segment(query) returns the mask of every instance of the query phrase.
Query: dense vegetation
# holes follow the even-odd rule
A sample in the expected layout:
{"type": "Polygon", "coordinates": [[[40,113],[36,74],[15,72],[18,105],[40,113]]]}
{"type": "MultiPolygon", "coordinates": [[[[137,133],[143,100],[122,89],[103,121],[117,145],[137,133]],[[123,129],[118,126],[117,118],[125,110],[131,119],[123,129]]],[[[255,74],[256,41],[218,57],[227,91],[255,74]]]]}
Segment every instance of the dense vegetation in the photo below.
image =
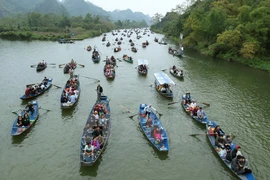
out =
{"type": "Polygon", "coordinates": [[[97,36],[104,32],[108,32],[114,29],[122,28],[139,27],[146,27],[147,25],[145,21],[138,22],[134,21],[124,20],[126,21],[118,21],[114,23],[107,19],[102,18],[98,16],[93,16],[88,13],[85,17],[77,16],[69,17],[65,15],[47,14],[43,14],[34,12],[24,15],[20,15],[5,17],[0,19],[0,37],[5,38],[10,38],[30,40],[32,39],[49,40],[56,40],[60,38],[85,39],[85,38],[97,36]]]}
{"type": "Polygon", "coordinates": [[[179,34],[181,33],[185,36],[181,43],[185,46],[190,46],[197,49],[203,53],[211,56],[228,60],[232,60],[240,62],[250,66],[270,71],[270,60],[268,56],[270,52],[270,0],[198,0],[186,8],[181,8],[184,6],[177,6],[176,9],[171,12],[167,13],[165,17],[161,17],[157,13],[154,19],[156,23],[151,26],[151,30],[163,33],[175,40],[179,43],[179,34]]]}

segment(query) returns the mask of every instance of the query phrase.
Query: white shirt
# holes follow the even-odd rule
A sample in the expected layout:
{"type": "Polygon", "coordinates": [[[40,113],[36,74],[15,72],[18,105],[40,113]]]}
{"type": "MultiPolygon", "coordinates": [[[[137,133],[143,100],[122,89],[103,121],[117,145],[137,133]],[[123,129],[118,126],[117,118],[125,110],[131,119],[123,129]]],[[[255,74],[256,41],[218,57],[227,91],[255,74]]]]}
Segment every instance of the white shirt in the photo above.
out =
{"type": "Polygon", "coordinates": [[[75,103],[76,99],[76,96],[75,95],[71,95],[70,97],[70,101],[71,103],[75,103]]]}
{"type": "Polygon", "coordinates": [[[197,116],[204,116],[204,111],[199,109],[197,112],[197,116]]]}
{"type": "Polygon", "coordinates": [[[149,107],[149,105],[145,107],[144,110],[146,112],[151,112],[151,107],[149,107]]]}
{"type": "Polygon", "coordinates": [[[197,106],[195,102],[191,102],[191,104],[189,105],[192,109],[196,106],[197,106]]]}

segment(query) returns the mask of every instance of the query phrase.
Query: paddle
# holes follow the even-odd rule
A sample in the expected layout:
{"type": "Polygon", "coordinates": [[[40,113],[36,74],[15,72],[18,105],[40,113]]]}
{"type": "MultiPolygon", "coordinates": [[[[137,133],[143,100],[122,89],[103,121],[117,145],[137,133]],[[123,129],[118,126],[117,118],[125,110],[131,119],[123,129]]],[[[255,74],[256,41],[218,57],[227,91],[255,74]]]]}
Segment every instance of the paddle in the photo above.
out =
{"type": "Polygon", "coordinates": [[[33,67],[31,68],[38,66],[36,65],[32,65],[29,67],[33,67]]]}
{"type": "Polygon", "coordinates": [[[98,79],[85,76],[80,76],[82,77],[95,80],[98,82],[100,82],[100,80],[98,79]]]}
{"type": "Polygon", "coordinates": [[[175,102],[171,102],[167,104],[169,105],[172,105],[173,104],[181,102],[179,101],[175,102]]]}
{"type": "Polygon", "coordinates": [[[13,111],[10,113],[19,114],[16,112],[21,111],[23,110],[21,110],[15,110],[17,111],[13,111]]]}
{"type": "Polygon", "coordinates": [[[41,107],[40,105],[39,108],[39,109],[43,109],[48,111],[52,111],[50,109],[46,109],[41,107]]]}
{"type": "MultiPolygon", "coordinates": [[[[167,104],[170,105],[181,102],[182,101],[178,101],[176,102],[171,102],[167,104]]],[[[209,103],[201,102],[197,102],[203,104],[207,106],[211,106],[210,105],[209,103]]]]}
{"type": "Polygon", "coordinates": [[[27,88],[30,86],[32,86],[36,84],[41,84],[39,83],[33,83],[31,84],[27,84],[26,87],[27,88]]]}
{"type": "MultiPolygon", "coordinates": [[[[188,136],[192,136],[205,135],[209,135],[207,134],[212,135],[216,135],[213,133],[206,133],[208,132],[204,133],[191,134],[188,136]]],[[[237,136],[229,134],[227,135],[229,135],[233,138],[230,139],[233,139],[237,136]]]]}
{"type": "Polygon", "coordinates": [[[66,64],[59,64],[59,68],[64,65],[66,64]]]}
{"type": "Polygon", "coordinates": [[[150,107],[155,111],[157,111],[155,112],[159,114],[159,116],[161,116],[164,114],[158,112],[154,107],[150,107]]]}
{"type": "Polygon", "coordinates": [[[85,65],[81,64],[77,64],[83,67],[85,67],[85,65]]]}
{"type": "MultiPolygon", "coordinates": [[[[129,113],[133,112],[131,111],[127,108],[117,102],[113,100],[113,102],[114,102],[118,105],[123,109],[127,111],[129,113]]],[[[111,98],[110,100],[112,100],[111,98]]]]}
{"type": "Polygon", "coordinates": [[[135,116],[140,114],[137,114],[139,113],[135,114],[131,116],[128,117],[131,119],[135,116]]]}
{"type": "Polygon", "coordinates": [[[49,63],[46,65],[57,65],[54,63],[49,63]]]}
{"type": "Polygon", "coordinates": [[[53,84],[51,84],[57,88],[61,88],[61,87],[53,84]]]}

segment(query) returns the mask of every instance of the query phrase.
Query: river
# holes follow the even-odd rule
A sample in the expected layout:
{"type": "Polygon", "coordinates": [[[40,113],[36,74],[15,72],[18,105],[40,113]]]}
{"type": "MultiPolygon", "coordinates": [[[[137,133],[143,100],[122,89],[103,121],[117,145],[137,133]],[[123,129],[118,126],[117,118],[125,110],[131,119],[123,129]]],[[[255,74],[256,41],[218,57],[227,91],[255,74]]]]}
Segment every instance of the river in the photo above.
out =
{"type": "MultiPolygon", "coordinates": [[[[235,136],[234,141],[242,147],[242,152],[248,159],[256,179],[270,179],[268,172],[270,168],[270,143],[269,138],[270,120],[270,77],[268,73],[239,64],[206,57],[193,50],[186,49],[184,58],[174,57],[167,52],[168,46],[159,44],[154,42],[154,37],[162,38],[161,34],[152,34],[148,36],[144,36],[139,40],[132,36],[138,49],[137,53],[131,52],[127,36],[124,39],[121,52],[113,53],[113,46],[107,48],[100,37],[78,41],[73,44],[60,44],[56,42],[32,41],[16,41],[0,40],[0,65],[1,79],[0,84],[2,91],[0,95],[1,113],[0,180],[13,180],[17,179],[26,180],[33,179],[46,180],[50,179],[61,180],[108,180],[115,179],[119,180],[152,179],[190,179],[194,180],[237,179],[234,175],[227,169],[216,155],[205,134],[205,127],[192,120],[183,110],[179,102],[169,106],[168,102],[179,101],[183,93],[190,91],[197,102],[211,103],[210,107],[204,106],[204,110],[210,119],[219,123],[224,131],[235,136]],[[41,107],[39,118],[30,131],[20,137],[14,138],[10,136],[11,127],[16,115],[11,112],[24,108],[26,103],[18,99],[24,93],[26,84],[40,82],[44,76],[53,78],[53,84],[63,87],[69,77],[58,65],[69,62],[72,58],[86,67],[78,67],[74,73],[80,75],[82,92],[78,103],[72,110],[60,110],[60,95],[62,90],[53,86],[50,90],[37,98],[41,107]],[[96,82],[83,76],[99,79],[105,95],[109,95],[111,110],[112,126],[110,139],[107,147],[99,161],[93,167],[81,167],[79,163],[79,156],[80,138],[87,118],[96,98],[96,82]],[[171,150],[167,153],[161,153],[155,150],[141,132],[136,116],[132,119],[127,117],[137,112],[140,103],[151,103],[162,115],[161,120],[168,133],[171,150]],[[171,77],[176,84],[174,88],[175,96],[173,100],[167,99],[158,94],[152,86],[154,79],[153,73],[166,69],[175,64],[183,68],[185,77],[182,82],[169,74],[168,70],[163,71],[171,77]],[[107,81],[103,74],[104,61],[94,65],[91,59],[91,52],[86,51],[87,45],[96,46],[102,54],[102,58],[113,55],[120,58],[126,53],[136,59],[132,65],[126,62],[118,62],[116,70],[116,78],[112,81],[107,81]],[[149,74],[145,77],[139,76],[135,68],[140,57],[149,60],[149,74]],[[51,66],[39,73],[29,65],[34,65],[43,59],[49,63],[56,63],[57,66],[51,66]],[[145,40],[149,41],[150,45],[143,49],[140,45],[145,40]],[[189,136],[195,133],[203,134],[196,136],[189,136]],[[131,113],[126,112],[125,108],[130,109],[131,113]]],[[[112,42],[117,36],[113,36],[109,32],[106,38],[112,42]]]]}

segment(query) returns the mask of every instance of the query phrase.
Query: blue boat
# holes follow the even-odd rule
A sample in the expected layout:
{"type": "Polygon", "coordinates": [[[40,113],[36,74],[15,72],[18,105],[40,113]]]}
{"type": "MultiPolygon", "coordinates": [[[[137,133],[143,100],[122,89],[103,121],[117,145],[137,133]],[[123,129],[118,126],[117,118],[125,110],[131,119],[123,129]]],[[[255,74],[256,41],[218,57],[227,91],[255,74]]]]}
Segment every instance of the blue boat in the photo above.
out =
{"type": "Polygon", "coordinates": [[[147,138],[157,150],[162,151],[169,151],[170,149],[166,132],[160,120],[157,116],[153,111],[151,111],[150,116],[150,120],[147,120],[146,116],[145,115],[144,108],[148,105],[146,104],[140,104],[139,109],[139,123],[142,130],[147,138]],[[157,131],[158,128],[158,133],[157,131]]]}
{"type": "MultiPolygon", "coordinates": [[[[49,78],[46,85],[44,89],[36,92],[37,93],[33,93],[28,95],[24,94],[24,95],[19,98],[23,100],[28,100],[38,96],[42,94],[49,89],[52,85],[52,80],[54,79],[50,78],[49,78]]],[[[33,85],[35,85],[34,83],[33,85]]]]}
{"type": "Polygon", "coordinates": [[[84,127],[80,143],[80,162],[81,166],[92,166],[99,158],[106,147],[108,140],[110,136],[111,129],[110,110],[109,101],[107,97],[108,96],[101,96],[100,101],[101,102],[96,102],[90,112],[90,113],[86,122],[86,126],[84,127]],[[103,136],[99,137],[98,139],[99,143],[99,147],[95,148],[94,152],[91,156],[86,155],[84,160],[84,157],[83,159],[84,149],[87,143],[92,142],[93,134],[93,129],[96,123],[94,116],[91,116],[95,113],[96,107],[103,104],[106,109],[106,113],[107,114],[98,112],[99,113],[104,115],[104,122],[103,120],[101,126],[102,128],[103,136]]]}
{"type": "Polygon", "coordinates": [[[92,53],[92,59],[94,63],[99,63],[101,58],[100,59],[100,54],[96,47],[94,47],[94,51],[92,53]]]}
{"type": "MultiPolygon", "coordinates": [[[[226,160],[226,149],[224,149],[220,148],[215,145],[215,137],[213,135],[213,131],[216,126],[217,126],[216,122],[212,121],[208,121],[206,124],[207,134],[209,140],[211,144],[214,149],[214,150],[218,155],[223,162],[231,171],[232,172],[240,179],[245,180],[255,180],[253,173],[239,174],[238,174],[231,169],[231,164],[230,162],[226,160]]],[[[231,146],[232,151],[236,146],[234,142],[232,141],[231,146]]]]}
{"type": "MultiPolygon", "coordinates": [[[[189,95],[184,94],[183,96],[182,94],[182,102],[181,102],[183,109],[184,107],[185,112],[191,116],[191,118],[198,122],[202,124],[206,124],[208,122],[208,118],[205,112],[203,111],[204,116],[203,117],[202,119],[199,119],[198,116],[193,114],[192,111],[189,106],[187,102],[186,104],[185,101],[186,103],[189,98],[191,102],[192,101],[194,100],[192,99],[189,93],[186,94],[189,94],[189,95]]],[[[197,106],[198,108],[198,105],[197,106]]]]}
{"type": "MultiPolygon", "coordinates": [[[[29,112],[30,124],[26,126],[17,126],[17,122],[18,118],[17,116],[12,126],[11,132],[11,136],[16,136],[20,135],[25,132],[32,127],[35,123],[37,119],[39,114],[39,110],[38,103],[37,101],[31,101],[30,103],[34,105],[34,109],[33,113],[29,112]]],[[[20,114],[23,118],[24,113],[23,109],[20,114]]]]}
{"type": "MultiPolygon", "coordinates": [[[[79,78],[78,75],[74,75],[73,77],[68,80],[69,81],[77,82],[76,83],[76,87],[75,89],[70,91],[70,93],[68,92],[66,92],[68,87],[67,88],[67,84],[69,86],[66,82],[65,87],[64,85],[63,89],[60,100],[61,108],[66,109],[73,107],[78,101],[80,94],[81,91],[79,78]],[[76,97],[74,102],[71,102],[70,100],[70,96],[71,96],[74,95],[76,97]]],[[[72,87],[71,89],[73,89],[72,87]]]]}
{"type": "Polygon", "coordinates": [[[163,72],[157,72],[159,73],[154,73],[155,81],[155,89],[161,94],[166,97],[173,98],[173,92],[171,87],[173,87],[171,86],[176,84],[170,79],[168,75],[163,72]]]}

